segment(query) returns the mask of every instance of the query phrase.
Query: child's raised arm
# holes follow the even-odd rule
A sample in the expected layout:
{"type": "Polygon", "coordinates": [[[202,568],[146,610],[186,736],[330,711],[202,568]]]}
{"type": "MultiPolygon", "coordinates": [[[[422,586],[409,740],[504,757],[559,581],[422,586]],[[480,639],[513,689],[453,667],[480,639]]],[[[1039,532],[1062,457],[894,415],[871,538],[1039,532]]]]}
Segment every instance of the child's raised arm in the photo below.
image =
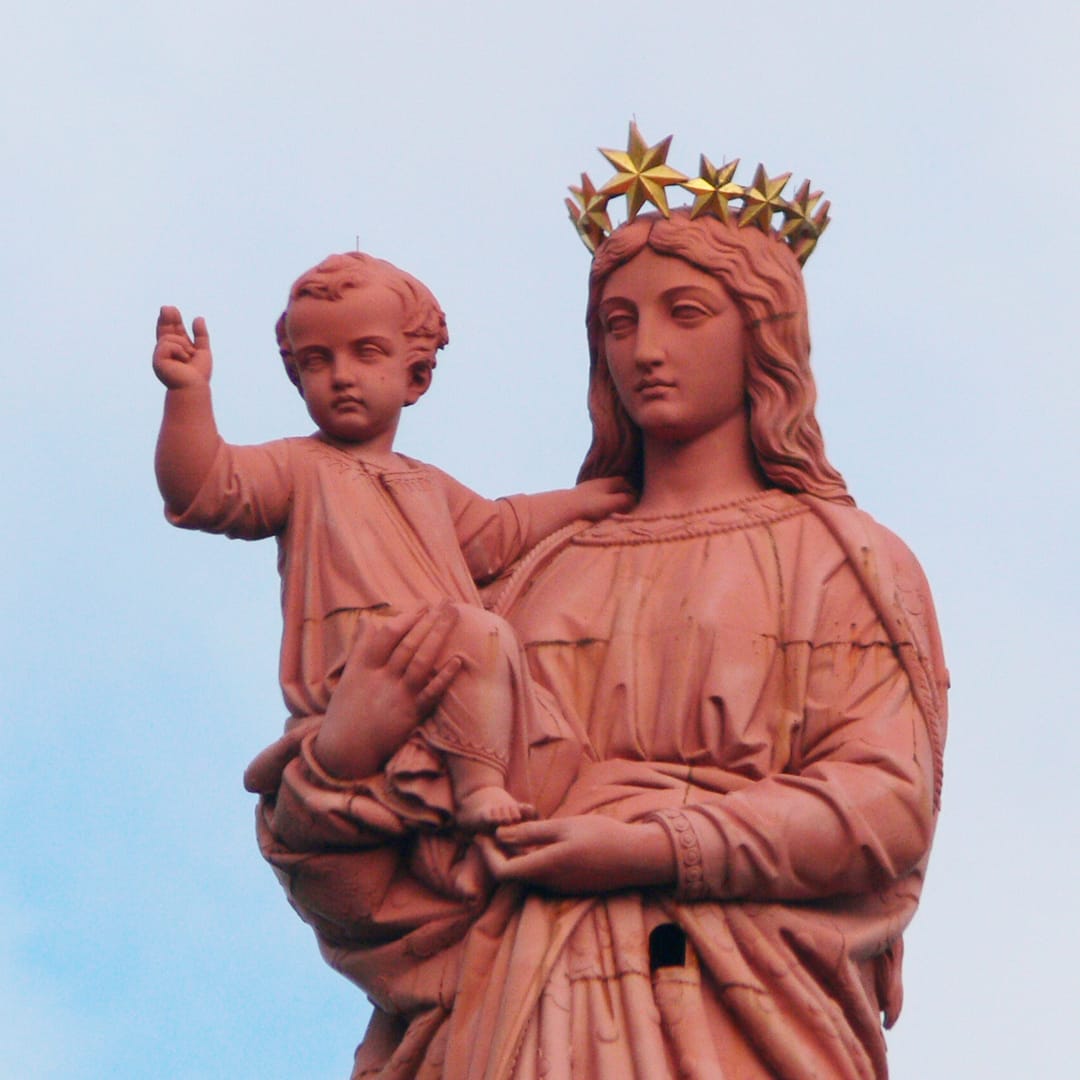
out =
{"type": "Polygon", "coordinates": [[[155,470],[159,488],[170,511],[180,514],[192,503],[209,471],[221,441],[214,418],[210,390],[212,359],[206,322],[201,317],[194,320],[192,327],[193,337],[188,335],[179,310],[174,307],[162,307],[157,322],[157,341],[153,356],[153,371],[167,388],[164,411],[155,458],[155,470]]]}

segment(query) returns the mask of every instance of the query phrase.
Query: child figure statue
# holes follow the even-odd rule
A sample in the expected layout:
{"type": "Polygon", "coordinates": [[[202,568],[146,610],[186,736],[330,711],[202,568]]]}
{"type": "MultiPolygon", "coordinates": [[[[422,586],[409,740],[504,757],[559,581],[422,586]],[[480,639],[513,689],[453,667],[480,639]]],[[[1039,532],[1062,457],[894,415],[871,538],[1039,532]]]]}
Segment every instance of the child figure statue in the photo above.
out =
{"type": "Polygon", "coordinates": [[[376,774],[415,732],[445,759],[454,795],[454,819],[461,828],[480,831],[532,817],[534,809],[505,790],[511,740],[522,709],[539,707],[516,638],[507,625],[481,608],[477,585],[498,576],[539,540],[578,519],[597,520],[632,503],[623,481],[593,480],[567,490],[491,501],[481,498],[445,473],[393,451],[401,409],[416,402],[429,388],[438,350],[448,343],[445,316],[427,287],[390,264],[358,252],[331,256],[296,280],[277,328],[282,359],[319,431],[252,447],[226,444],[217,431],[210,394],[211,354],[206,322],[196,317],[189,337],[177,308],[161,308],[152,367],[167,391],[155,465],[168,519],[175,525],[247,539],[277,537],[284,624],[279,678],[292,725],[323,715],[317,746],[320,764],[341,779],[362,779],[376,774]],[[442,650],[426,697],[375,710],[382,722],[361,728],[353,692],[368,635],[415,633],[442,650]]]}

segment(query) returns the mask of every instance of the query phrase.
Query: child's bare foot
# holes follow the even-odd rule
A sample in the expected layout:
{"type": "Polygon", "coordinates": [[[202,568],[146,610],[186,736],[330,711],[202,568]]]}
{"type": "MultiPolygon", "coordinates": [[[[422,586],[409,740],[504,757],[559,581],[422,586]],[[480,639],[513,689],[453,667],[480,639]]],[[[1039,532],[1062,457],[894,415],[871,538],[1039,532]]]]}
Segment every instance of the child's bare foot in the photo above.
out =
{"type": "Polygon", "coordinates": [[[537,817],[535,808],[528,804],[519,802],[499,786],[483,786],[469,793],[457,808],[455,816],[458,826],[466,831],[491,832],[500,826],[514,824],[537,817]]]}

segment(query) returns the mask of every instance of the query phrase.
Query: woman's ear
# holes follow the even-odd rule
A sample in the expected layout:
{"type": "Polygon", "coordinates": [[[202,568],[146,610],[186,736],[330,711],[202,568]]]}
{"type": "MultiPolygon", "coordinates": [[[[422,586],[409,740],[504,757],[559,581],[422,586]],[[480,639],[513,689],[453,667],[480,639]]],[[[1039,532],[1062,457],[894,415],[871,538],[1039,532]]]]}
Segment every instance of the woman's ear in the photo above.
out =
{"type": "Polygon", "coordinates": [[[414,404],[430,387],[433,374],[433,363],[429,357],[414,360],[409,363],[405,407],[414,404]]]}

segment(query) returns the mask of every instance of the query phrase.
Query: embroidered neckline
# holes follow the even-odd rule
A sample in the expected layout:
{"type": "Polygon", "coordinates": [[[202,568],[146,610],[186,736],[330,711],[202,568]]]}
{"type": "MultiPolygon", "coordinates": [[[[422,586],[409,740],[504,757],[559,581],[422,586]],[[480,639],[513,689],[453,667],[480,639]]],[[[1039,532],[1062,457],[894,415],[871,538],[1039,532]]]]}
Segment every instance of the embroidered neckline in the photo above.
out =
{"type": "Polygon", "coordinates": [[[677,513],[643,516],[628,514],[613,515],[572,538],[570,543],[589,546],[624,546],[681,540],[734,531],[777,522],[806,512],[809,507],[788,493],[775,488],[723,503],[677,513]]]}
{"type": "Polygon", "coordinates": [[[387,465],[368,461],[329,441],[319,433],[312,437],[312,444],[325,450],[335,465],[347,467],[377,481],[402,482],[413,480],[424,481],[427,477],[421,463],[395,451],[395,456],[400,460],[398,465],[387,465]]]}
{"type": "Polygon", "coordinates": [[[755,491],[735,499],[702,507],[693,508],[689,510],[665,514],[641,515],[630,513],[611,515],[611,520],[630,520],[640,522],[652,522],[685,520],[702,515],[709,515],[744,507],[750,504],[764,501],[777,493],[777,489],[766,489],[759,491],[755,491]]]}

